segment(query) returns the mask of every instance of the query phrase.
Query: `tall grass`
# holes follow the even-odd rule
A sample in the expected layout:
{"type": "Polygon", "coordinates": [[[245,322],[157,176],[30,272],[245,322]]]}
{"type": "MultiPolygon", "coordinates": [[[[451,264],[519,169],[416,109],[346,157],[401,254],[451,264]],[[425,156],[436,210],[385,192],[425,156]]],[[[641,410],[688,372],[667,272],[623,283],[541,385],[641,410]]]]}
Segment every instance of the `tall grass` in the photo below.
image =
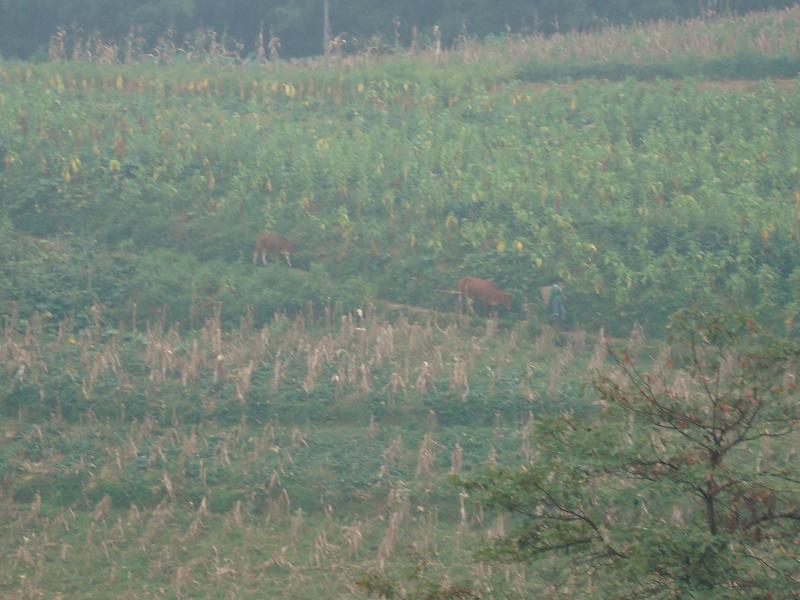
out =
{"type": "MultiPolygon", "coordinates": [[[[88,597],[111,589],[116,597],[192,597],[201,592],[257,597],[265,584],[274,586],[276,597],[305,598],[321,593],[354,594],[359,573],[375,568],[391,574],[404,567],[411,552],[424,552],[449,564],[468,564],[470,552],[481,539],[501,534],[505,521],[470,511],[468,499],[447,483],[449,477],[478,468],[487,460],[534,460],[533,416],[501,415],[494,399],[482,395],[502,382],[493,374],[515,372],[515,358],[495,349],[511,343],[541,367],[525,376],[554,407],[570,400],[548,392],[551,365],[572,378],[592,359],[581,332],[573,336],[545,335],[533,340],[499,327],[488,336],[480,324],[459,319],[417,322],[401,318],[392,324],[371,313],[342,315],[341,320],[279,317],[259,330],[244,319],[239,328],[226,328],[214,310],[200,330],[190,334],[154,321],[112,332],[100,321],[80,329],[68,322],[48,329],[40,321],[7,320],[0,346],[3,373],[11,385],[0,399],[4,491],[0,499],[0,560],[9,567],[0,575],[2,593],[29,598],[58,592],[88,597]],[[310,402],[308,414],[340,415],[336,421],[285,421],[276,411],[266,419],[245,409],[263,403],[296,407],[310,402]],[[447,417],[448,403],[459,410],[472,410],[488,401],[492,417],[464,428],[447,417]],[[56,416],[48,402],[71,385],[75,404],[56,416]],[[342,373],[339,398],[313,395],[335,373],[342,373]],[[425,384],[392,390],[392,375],[411,381],[426,374],[425,384]],[[284,375],[275,390],[270,372],[279,353],[284,375]],[[19,395],[41,385],[41,396],[19,395]],[[197,419],[197,410],[210,410],[211,417],[197,419]],[[116,360],[99,359],[114,349],[116,360]],[[352,403],[359,408],[351,413],[341,410],[352,403]],[[469,379],[469,390],[461,386],[462,377],[469,379]],[[387,409],[391,394],[394,414],[387,409]],[[372,383],[363,385],[365,371],[372,383]]],[[[455,569],[476,586],[488,589],[496,573],[455,569]]],[[[502,577],[519,578],[520,573],[501,573],[502,577]]]]}
{"type": "MultiPolygon", "coordinates": [[[[259,329],[246,317],[238,327],[226,327],[217,308],[198,331],[184,331],[176,324],[167,327],[161,319],[140,324],[137,330],[123,320],[114,327],[104,324],[98,307],[96,323],[80,328],[69,318],[54,326],[38,313],[26,322],[14,312],[6,321],[0,341],[0,365],[9,382],[0,396],[0,409],[7,416],[51,418],[56,422],[100,418],[125,421],[150,415],[167,422],[178,412],[198,418],[221,418],[228,421],[253,418],[259,421],[278,415],[322,419],[327,415],[369,414],[371,405],[384,417],[417,414],[427,419],[430,410],[445,411],[446,419],[457,417],[459,406],[471,407],[489,421],[498,410],[517,414],[531,404],[559,396],[559,382],[576,368],[576,355],[584,356],[585,332],[574,333],[565,347],[556,349],[557,334],[548,327],[533,341],[522,341],[529,324],[524,322],[506,332],[491,318],[480,335],[475,335],[475,323],[447,312],[418,323],[402,316],[392,322],[372,313],[343,314],[337,326],[331,320],[300,315],[292,319],[280,315],[259,329]],[[506,354],[524,348],[550,366],[545,387],[543,369],[530,369],[530,362],[506,354]],[[502,393],[505,397],[496,409],[482,408],[482,396],[502,393]],[[515,373],[524,373],[524,385],[509,388],[504,381],[515,373]]],[[[193,438],[189,437],[187,454],[196,446],[193,438]]],[[[370,426],[378,431],[374,412],[370,426]]],[[[222,443],[219,452],[225,457],[227,447],[222,443]]],[[[421,473],[430,470],[421,459],[421,473]]],[[[595,352],[592,367],[600,360],[595,352]]]]}

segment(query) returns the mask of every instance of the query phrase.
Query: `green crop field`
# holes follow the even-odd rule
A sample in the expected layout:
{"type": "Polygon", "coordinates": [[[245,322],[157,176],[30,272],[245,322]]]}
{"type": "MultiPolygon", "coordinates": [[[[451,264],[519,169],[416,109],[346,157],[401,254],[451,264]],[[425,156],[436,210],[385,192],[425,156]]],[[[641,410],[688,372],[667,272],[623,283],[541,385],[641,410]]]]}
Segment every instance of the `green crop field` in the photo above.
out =
{"type": "Polygon", "coordinates": [[[480,475],[485,467],[533,464],[544,454],[543,423],[563,416],[581,423],[603,418],[604,398],[589,382],[611,368],[606,342],[627,346],[622,360],[658,364],[669,316],[679,310],[744,311],[773,333],[796,339],[800,309],[800,120],[800,15],[793,9],[777,14],[530,40],[514,39],[415,56],[337,62],[331,70],[284,65],[27,63],[0,61],[0,533],[0,598],[358,598],[391,579],[405,583],[384,597],[445,598],[445,581],[483,597],[588,597],[594,575],[559,576],[570,558],[537,557],[533,563],[497,562],[477,550],[507,534],[515,521],[502,511],[483,508],[454,479],[480,475]],[[512,307],[497,318],[456,312],[456,282],[467,275],[490,279],[512,296],[512,307]],[[280,255],[254,265],[253,244],[266,231],[293,242],[290,267],[280,255]],[[567,317],[553,320],[540,288],[562,280],[567,317]]]}

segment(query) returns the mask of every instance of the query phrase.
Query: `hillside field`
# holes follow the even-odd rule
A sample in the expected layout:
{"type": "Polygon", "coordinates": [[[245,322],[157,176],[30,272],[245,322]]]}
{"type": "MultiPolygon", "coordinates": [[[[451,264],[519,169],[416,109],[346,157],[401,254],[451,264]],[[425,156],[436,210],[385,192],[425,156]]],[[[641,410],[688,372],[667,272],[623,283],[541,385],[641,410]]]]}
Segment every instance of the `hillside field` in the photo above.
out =
{"type": "Polygon", "coordinates": [[[687,28],[619,30],[593,38],[560,36],[560,48],[518,39],[433,54],[339,64],[332,69],[177,62],[171,65],[0,62],[0,565],[1,598],[365,598],[364,581],[380,572],[406,582],[404,596],[422,598],[435,580],[466,586],[486,597],[573,597],[594,585],[579,572],[559,578],[569,560],[548,557],[531,564],[498,564],[475,554],[485,541],[504,535],[511,523],[503,513],[483,510],[453,481],[457,475],[476,475],[486,466],[535,462],[546,420],[566,413],[578,421],[596,419],[602,406],[589,381],[608,367],[607,340],[648,364],[658,357],[670,316],[679,309],[740,310],[787,339],[796,336],[800,304],[800,105],[798,33],[783,17],[737,21],[705,34],[719,46],[691,45],[687,28]],[[497,316],[458,314],[454,291],[464,274],[490,279],[512,295],[512,309],[497,316]],[[294,242],[291,267],[278,255],[264,265],[251,262],[255,239],[267,230],[294,242]],[[539,289],[563,280],[567,317],[553,320],[539,289]],[[664,53],[646,54],[647,39],[659,39],[664,53]],[[607,60],[593,52],[591,39],[608,51],[607,60]]]}

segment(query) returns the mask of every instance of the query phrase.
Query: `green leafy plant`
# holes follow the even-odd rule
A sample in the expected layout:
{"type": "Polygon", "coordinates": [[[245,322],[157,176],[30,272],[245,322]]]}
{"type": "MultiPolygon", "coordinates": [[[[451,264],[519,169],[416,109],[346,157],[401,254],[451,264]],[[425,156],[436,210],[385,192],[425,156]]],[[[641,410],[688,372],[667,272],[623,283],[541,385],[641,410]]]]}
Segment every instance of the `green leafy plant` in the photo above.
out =
{"type": "Polygon", "coordinates": [[[476,495],[482,505],[513,514],[513,530],[490,544],[483,554],[496,559],[533,562],[546,555],[558,556],[560,576],[577,578],[579,590],[595,586],[615,596],[709,594],[720,596],[782,594],[796,585],[795,544],[800,516],[797,500],[798,473],[792,457],[800,428],[796,379],[799,353],[796,344],[772,338],[747,319],[687,313],[674,320],[673,338],[653,365],[640,364],[631,350],[610,348],[618,368],[595,380],[600,402],[608,403],[600,416],[587,419],[564,417],[540,424],[535,457],[526,465],[499,469],[463,482],[467,491],[476,495]]]}

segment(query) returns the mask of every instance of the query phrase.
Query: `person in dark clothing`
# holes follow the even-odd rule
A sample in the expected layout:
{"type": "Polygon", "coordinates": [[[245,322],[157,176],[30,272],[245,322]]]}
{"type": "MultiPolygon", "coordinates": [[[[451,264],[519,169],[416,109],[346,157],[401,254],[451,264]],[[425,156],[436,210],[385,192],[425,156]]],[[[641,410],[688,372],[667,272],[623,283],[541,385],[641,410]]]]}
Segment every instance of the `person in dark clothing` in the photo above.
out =
{"type": "Polygon", "coordinates": [[[563,285],[559,282],[551,285],[550,300],[551,317],[556,320],[563,321],[566,316],[566,311],[563,298],[563,285]]]}

